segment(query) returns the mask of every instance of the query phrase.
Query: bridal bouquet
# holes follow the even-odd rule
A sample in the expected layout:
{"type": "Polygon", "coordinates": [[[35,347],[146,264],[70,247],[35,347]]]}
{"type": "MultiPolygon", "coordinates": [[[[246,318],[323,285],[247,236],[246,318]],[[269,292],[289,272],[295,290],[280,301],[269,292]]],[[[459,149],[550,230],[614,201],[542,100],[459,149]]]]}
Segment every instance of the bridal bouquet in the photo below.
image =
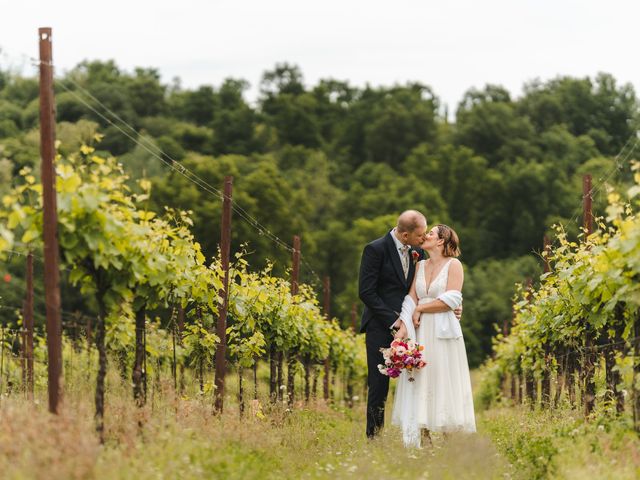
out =
{"type": "Polygon", "coordinates": [[[424,346],[418,344],[411,340],[406,340],[394,339],[389,348],[381,348],[380,351],[382,352],[385,363],[378,365],[379,372],[392,378],[398,377],[404,368],[409,374],[409,381],[414,381],[413,375],[413,371],[424,367],[426,363],[422,358],[422,353],[424,346]]]}

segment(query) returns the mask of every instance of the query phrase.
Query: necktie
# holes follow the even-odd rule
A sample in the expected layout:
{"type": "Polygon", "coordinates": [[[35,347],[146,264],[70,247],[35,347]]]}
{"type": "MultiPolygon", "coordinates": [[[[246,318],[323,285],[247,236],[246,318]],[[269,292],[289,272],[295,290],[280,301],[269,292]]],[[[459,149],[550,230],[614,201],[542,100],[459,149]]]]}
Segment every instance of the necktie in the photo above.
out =
{"type": "Polygon", "coordinates": [[[410,247],[407,245],[403,245],[400,249],[401,253],[401,257],[403,270],[405,278],[406,279],[408,275],[409,267],[409,254],[408,252],[410,247]]]}

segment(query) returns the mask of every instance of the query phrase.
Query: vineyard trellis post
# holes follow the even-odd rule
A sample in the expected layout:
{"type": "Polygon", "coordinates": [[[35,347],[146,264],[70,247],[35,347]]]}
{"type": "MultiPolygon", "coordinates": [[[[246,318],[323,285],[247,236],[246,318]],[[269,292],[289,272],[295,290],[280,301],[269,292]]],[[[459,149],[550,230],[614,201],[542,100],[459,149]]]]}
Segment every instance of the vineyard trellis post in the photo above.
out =
{"type": "MultiPolygon", "coordinates": [[[[294,235],[293,240],[292,261],[291,282],[290,289],[292,297],[295,297],[299,291],[299,272],[300,264],[301,246],[300,235],[294,235]]],[[[289,407],[293,406],[295,394],[295,372],[296,358],[293,352],[289,352],[287,376],[287,403],[289,407]]]]}
{"type": "Polygon", "coordinates": [[[224,182],[221,240],[220,246],[221,252],[221,264],[223,272],[223,286],[220,292],[221,300],[219,307],[219,314],[217,324],[217,334],[220,342],[216,349],[215,358],[215,411],[222,414],[224,401],[224,389],[226,369],[226,325],[228,304],[229,282],[230,245],[231,241],[231,209],[233,176],[226,176],[224,182]]]}
{"type": "MultiPolygon", "coordinates": [[[[330,322],[330,305],[331,285],[329,276],[325,276],[323,284],[323,298],[324,300],[323,305],[323,309],[326,320],[330,322]]],[[[328,402],[329,397],[330,361],[328,356],[324,361],[323,395],[324,400],[328,402]]]]}
{"type": "MultiPolygon", "coordinates": [[[[549,339],[547,339],[544,346],[545,356],[545,361],[541,379],[541,399],[543,407],[550,408],[555,398],[551,396],[552,374],[551,368],[552,366],[551,355],[552,353],[549,339]]],[[[543,270],[545,274],[551,271],[549,258],[551,251],[551,247],[549,237],[545,234],[543,238],[543,257],[544,263],[543,270]]],[[[557,375],[556,376],[556,390],[558,390],[559,386],[557,375]]]]}
{"type": "MultiPolygon", "coordinates": [[[[537,384],[537,378],[534,370],[530,367],[522,370],[522,384],[524,391],[522,395],[522,402],[528,402],[530,408],[534,409],[537,402],[537,394],[536,390],[537,384]]],[[[526,277],[525,282],[525,299],[530,303],[532,296],[533,286],[532,277],[526,277]]]]}
{"type": "Polygon", "coordinates": [[[47,343],[48,351],[48,378],[49,412],[59,413],[62,394],[62,353],[60,296],[59,283],[56,196],[54,156],[55,158],[55,107],[53,85],[52,44],[52,29],[48,27],[39,28],[40,72],[40,134],[41,170],[43,203],[44,265],[47,343]]]}
{"type": "MultiPolygon", "coordinates": [[[[583,356],[582,377],[581,385],[584,390],[582,400],[585,416],[589,416],[595,405],[595,386],[594,381],[595,363],[594,358],[596,354],[593,350],[595,342],[594,333],[591,328],[587,319],[585,317],[585,336],[584,340],[585,352],[583,356]]],[[[585,234],[585,240],[591,235],[593,226],[592,203],[592,178],[590,174],[583,175],[583,226],[585,234]]]]}
{"type": "Polygon", "coordinates": [[[640,376],[640,311],[636,311],[633,328],[633,337],[632,350],[634,357],[633,373],[632,392],[632,396],[633,406],[632,404],[634,427],[636,432],[640,433],[640,390],[638,387],[638,379],[640,376]]]}
{"type": "Polygon", "coordinates": [[[4,325],[0,324],[0,328],[2,332],[0,340],[0,398],[2,397],[4,380],[4,361],[5,339],[5,329],[4,325]]]}

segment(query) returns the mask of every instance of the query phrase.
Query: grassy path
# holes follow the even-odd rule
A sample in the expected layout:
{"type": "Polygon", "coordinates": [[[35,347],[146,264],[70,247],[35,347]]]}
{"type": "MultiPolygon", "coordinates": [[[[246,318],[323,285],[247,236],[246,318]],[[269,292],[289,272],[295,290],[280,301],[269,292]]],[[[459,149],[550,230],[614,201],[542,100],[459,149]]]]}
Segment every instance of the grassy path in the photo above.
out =
{"type": "Polygon", "coordinates": [[[174,399],[170,383],[159,388],[145,408],[140,411],[134,407],[128,386],[112,375],[107,399],[106,426],[107,444],[98,445],[93,428],[93,396],[89,386],[67,391],[63,414],[58,417],[47,414],[44,394],[35,405],[16,395],[0,398],[0,478],[5,479],[267,479],[481,479],[571,479],[575,478],[620,479],[640,478],[640,440],[627,426],[614,421],[585,423],[576,411],[541,412],[519,407],[497,408],[478,414],[478,433],[473,435],[454,435],[446,440],[434,435],[434,447],[408,451],[403,447],[399,430],[390,426],[373,442],[364,437],[364,405],[359,401],[354,409],[330,408],[322,404],[308,406],[300,405],[291,412],[279,407],[266,412],[250,408],[241,421],[231,397],[222,417],[211,416],[211,399],[198,397],[174,399]]]}
{"type": "Polygon", "coordinates": [[[374,442],[364,438],[364,409],[362,405],[353,410],[337,411],[321,406],[292,411],[273,411],[262,419],[255,415],[240,422],[235,412],[228,412],[220,418],[212,418],[208,404],[192,401],[181,401],[177,411],[172,405],[156,406],[153,411],[135,412],[128,399],[112,401],[107,423],[109,442],[103,447],[98,445],[92,431],[90,399],[76,399],[61,418],[50,417],[40,404],[35,412],[22,402],[6,399],[0,407],[0,470],[3,478],[13,478],[192,479],[212,478],[229,479],[334,479],[338,478],[395,479],[460,478],[479,479],[510,478],[511,468],[485,434],[453,436],[446,441],[435,436],[433,449],[407,450],[402,446],[399,431],[391,426],[374,442]],[[138,419],[144,422],[142,430],[137,427],[138,419]]]}

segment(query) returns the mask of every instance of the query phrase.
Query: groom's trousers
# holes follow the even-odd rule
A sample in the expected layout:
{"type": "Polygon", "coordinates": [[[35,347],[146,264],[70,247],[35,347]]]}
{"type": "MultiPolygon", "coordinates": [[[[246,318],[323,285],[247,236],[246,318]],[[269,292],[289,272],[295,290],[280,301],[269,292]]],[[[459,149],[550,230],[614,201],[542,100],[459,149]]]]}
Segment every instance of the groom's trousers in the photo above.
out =
{"type": "Polygon", "coordinates": [[[367,384],[368,386],[367,409],[367,418],[366,433],[367,437],[372,438],[381,430],[384,425],[384,421],[385,405],[389,388],[389,377],[380,373],[377,366],[384,363],[384,359],[380,349],[389,347],[392,340],[393,336],[390,330],[373,330],[369,329],[366,333],[366,343],[368,374],[367,384]]]}

